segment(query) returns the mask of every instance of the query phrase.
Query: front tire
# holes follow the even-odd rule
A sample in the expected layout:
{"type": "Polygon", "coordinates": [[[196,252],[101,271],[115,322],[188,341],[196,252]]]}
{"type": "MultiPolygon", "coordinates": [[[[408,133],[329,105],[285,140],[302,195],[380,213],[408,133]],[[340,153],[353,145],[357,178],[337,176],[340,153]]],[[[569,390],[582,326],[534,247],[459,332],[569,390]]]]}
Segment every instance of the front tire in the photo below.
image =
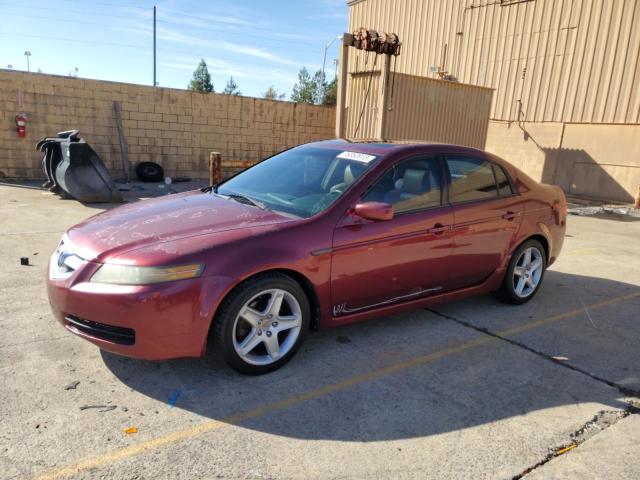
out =
{"type": "Polygon", "coordinates": [[[541,286],[544,276],[547,261],[545,251],[541,243],[536,240],[528,240],[518,247],[512,256],[511,260],[501,287],[496,293],[497,297],[506,303],[517,304],[524,304],[533,298],[541,286]]]}
{"type": "Polygon", "coordinates": [[[279,273],[269,273],[252,278],[241,284],[225,298],[214,320],[206,355],[211,358],[220,357],[232,368],[242,373],[253,375],[265,373],[281,367],[292,358],[304,339],[309,329],[310,321],[310,307],[306,294],[299,284],[289,277],[279,273]]]}

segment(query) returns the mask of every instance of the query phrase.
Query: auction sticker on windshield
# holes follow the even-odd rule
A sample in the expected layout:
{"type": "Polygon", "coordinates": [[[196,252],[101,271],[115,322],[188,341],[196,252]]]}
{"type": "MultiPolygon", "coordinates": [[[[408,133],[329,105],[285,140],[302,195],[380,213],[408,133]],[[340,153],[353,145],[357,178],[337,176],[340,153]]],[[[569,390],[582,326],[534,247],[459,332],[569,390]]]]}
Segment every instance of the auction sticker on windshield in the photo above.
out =
{"type": "Polygon", "coordinates": [[[346,159],[360,162],[365,163],[369,163],[376,158],[375,156],[356,152],[345,151],[336,156],[337,158],[346,159]]]}

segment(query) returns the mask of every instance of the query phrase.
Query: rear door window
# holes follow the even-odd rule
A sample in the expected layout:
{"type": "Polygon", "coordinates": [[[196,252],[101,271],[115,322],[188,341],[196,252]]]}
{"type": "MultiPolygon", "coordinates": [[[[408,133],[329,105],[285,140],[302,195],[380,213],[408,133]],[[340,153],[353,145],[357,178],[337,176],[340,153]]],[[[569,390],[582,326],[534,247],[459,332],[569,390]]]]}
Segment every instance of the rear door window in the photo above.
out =
{"type": "Polygon", "coordinates": [[[451,181],[449,188],[449,199],[451,203],[459,203],[494,198],[498,197],[498,191],[491,163],[482,159],[464,156],[456,156],[452,155],[445,158],[450,175],[451,181]]]}

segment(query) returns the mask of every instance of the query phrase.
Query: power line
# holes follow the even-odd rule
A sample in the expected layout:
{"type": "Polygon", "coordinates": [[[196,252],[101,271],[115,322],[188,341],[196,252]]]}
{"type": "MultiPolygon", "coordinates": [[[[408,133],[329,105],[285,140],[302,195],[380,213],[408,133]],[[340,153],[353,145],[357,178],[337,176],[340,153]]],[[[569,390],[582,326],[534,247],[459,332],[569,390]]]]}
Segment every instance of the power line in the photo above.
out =
{"type": "MultiPolygon", "coordinates": [[[[258,36],[247,33],[243,30],[249,29],[252,31],[258,30],[277,35],[292,36],[302,36],[301,34],[291,33],[289,34],[280,30],[270,29],[252,25],[245,26],[229,22],[225,24],[236,29],[233,33],[242,33],[242,35],[262,39],[266,38],[263,36],[258,36]]],[[[119,18],[131,20],[131,16],[123,15],[117,15],[110,13],[95,12],[83,10],[77,10],[74,8],[73,13],[82,15],[119,18]]],[[[168,12],[175,16],[195,19],[204,22],[212,22],[211,18],[183,13],[172,10],[163,9],[159,9],[158,12],[168,12]]],[[[34,4],[25,4],[21,2],[20,4],[0,4],[0,6],[4,6],[18,8],[27,8],[31,7],[46,11],[61,12],[60,8],[49,8],[34,4]]],[[[146,13],[150,10],[147,8],[101,2],[89,2],[85,1],[79,3],[85,3],[110,6],[128,9],[134,9],[140,11],[140,13],[146,13]]],[[[158,21],[187,27],[213,31],[214,32],[230,33],[223,30],[206,27],[197,26],[163,19],[159,17],[158,21]]],[[[316,42],[312,40],[304,38],[296,39],[297,42],[315,44],[316,42]]],[[[51,19],[51,17],[43,17],[46,19],[51,19]]],[[[81,24],[84,21],[76,21],[81,24]]],[[[44,18],[38,16],[33,18],[44,18]]],[[[151,16],[149,18],[144,20],[151,20],[151,16]]],[[[21,16],[29,16],[25,14],[21,16]]]]}
{"type": "MultiPolygon", "coordinates": [[[[69,38],[41,35],[25,34],[21,32],[0,32],[0,35],[9,35],[48,40],[53,40],[78,44],[85,44],[109,46],[149,51],[148,45],[140,45],[120,43],[85,40],[81,40],[69,38]]],[[[251,61],[242,60],[242,65],[254,65],[267,67],[274,69],[275,66],[280,65],[284,68],[293,68],[293,66],[280,64],[276,61],[269,62],[251,61]]],[[[196,53],[192,50],[188,51],[171,49],[158,48],[158,52],[173,53],[182,55],[189,54],[195,56],[201,56],[201,53],[196,53]]],[[[218,58],[219,60],[226,61],[229,59],[223,58],[218,58]]],[[[229,68],[233,67],[231,64],[229,68]]],[[[202,48],[209,50],[205,47],[202,48]]]]}
{"type": "MultiPolygon", "coordinates": [[[[83,11],[74,9],[73,12],[74,15],[83,15],[104,17],[119,18],[124,19],[131,20],[131,16],[109,14],[109,13],[83,11]]],[[[65,13],[58,9],[54,8],[42,7],[38,5],[27,5],[22,3],[18,5],[10,4],[0,4],[0,6],[15,7],[21,8],[22,7],[28,8],[31,7],[36,8],[39,10],[47,11],[51,11],[59,13],[65,13]]],[[[82,21],[78,21],[78,23],[82,23],[82,21]]],[[[46,17],[50,19],[52,17],[46,17]]]]}
{"type": "MultiPolygon", "coordinates": [[[[158,19],[158,24],[169,24],[198,29],[215,33],[229,34],[234,33],[242,33],[242,36],[257,39],[262,43],[277,43],[277,46],[281,46],[283,42],[260,35],[247,34],[243,32],[232,32],[223,30],[197,26],[185,25],[178,22],[174,22],[167,20],[158,19]]],[[[121,29],[122,27],[116,25],[112,25],[104,23],[84,21],[85,20],[63,19],[57,18],[53,19],[49,16],[41,16],[28,14],[12,13],[5,13],[6,16],[14,16],[26,18],[46,20],[49,21],[53,20],[66,23],[70,23],[80,25],[87,25],[100,26],[110,28],[121,29]]],[[[287,46],[287,51],[294,51],[304,53],[309,53],[310,49],[304,48],[298,48],[287,46]]],[[[130,19],[129,17],[121,17],[123,18],[130,19]]],[[[174,40],[174,42],[179,43],[179,42],[174,40]]],[[[173,41],[169,39],[166,41],[173,41]]],[[[117,16],[111,15],[113,17],[117,16]]]]}
{"type": "Polygon", "coordinates": [[[21,32],[0,32],[0,35],[10,35],[22,37],[36,38],[48,40],[54,40],[78,43],[102,45],[111,46],[131,48],[148,50],[148,46],[135,45],[129,44],[107,42],[103,42],[87,40],[81,40],[66,38],[41,35],[25,34],[21,32]]]}
{"type": "MultiPolygon", "coordinates": [[[[69,19],[55,19],[56,22],[60,22],[77,24],[88,25],[100,26],[113,28],[115,26],[107,24],[94,22],[81,21],[69,19]]],[[[40,16],[34,15],[21,14],[9,13],[3,13],[4,16],[14,16],[28,18],[37,19],[41,19],[51,21],[51,17],[40,16]]]]}
{"type": "Polygon", "coordinates": [[[104,2],[100,2],[84,0],[73,0],[75,1],[69,3],[83,3],[87,4],[100,5],[112,7],[126,8],[137,9],[146,11],[148,7],[138,7],[127,5],[119,4],[104,2]]]}

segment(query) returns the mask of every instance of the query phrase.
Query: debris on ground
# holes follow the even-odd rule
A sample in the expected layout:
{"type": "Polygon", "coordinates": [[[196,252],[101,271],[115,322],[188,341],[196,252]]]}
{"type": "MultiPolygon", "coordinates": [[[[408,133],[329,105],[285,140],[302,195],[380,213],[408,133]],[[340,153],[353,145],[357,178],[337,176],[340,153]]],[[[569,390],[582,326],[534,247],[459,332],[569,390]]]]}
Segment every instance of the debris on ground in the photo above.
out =
{"type": "Polygon", "coordinates": [[[93,409],[99,409],[100,412],[106,412],[114,410],[117,408],[117,405],[84,405],[79,407],[82,412],[82,410],[93,409]]]}
{"type": "Polygon", "coordinates": [[[133,426],[123,430],[124,433],[127,434],[134,434],[138,432],[138,431],[137,427],[133,426]]]}
{"type": "Polygon", "coordinates": [[[568,214],[579,216],[603,216],[611,215],[618,216],[630,219],[640,219],[640,210],[633,207],[633,205],[626,205],[604,204],[575,202],[569,201],[568,208],[568,214]]]}
{"type": "Polygon", "coordinates": [[[36,150],[43,151],[42,168],[47,180],[42,186],[52,192],[59,194],[64,198],[74,198],[79,201],[89,203],[112,202],[121,202],[122,198],[105,164],[96,152],[84,139],[80,138],[78,129],[63,132],[59,132],[56,137],[45,137],[37,143],[36,150]]]}
{"type": "Polygon", "coordinates": [[[144,182],[156,182],[164,180],[164,171],[161,165],[154,162],[145,161],[139,163],[136,167],[136,175],[138,179],[144,182]]]}
{"type": "Polygon", "coordinates": [[[351,343],[351,339],[349,337],[340,335],[336,337],[336,342],[339,343],[344,344],[351,343]]]}
{"type": "Polygon", "coordinates": [[[29,258],[27,257],[21,257],[20,260],[20,264],[23,266],[29,266],[29,258]]]}
{"type": "Polygon", "coordinates": [[[577,447],[578,446],[574,443],[563,448],[561,448],[555,452],[555,455],[558,456],[563,454],[577,447]]]}
{"type": "Polygon", "coordinates": [[[181,394],[181,390],[177,389],[170,394],[168,401],[169,407],[170,408],[171,408],[175,405],[178,398],[181,394]]]}
{"type": "Polygon", "coordinates": [[[78,385],[79,385],[80,381],[74,381],[65,386],[65,390],[75,390],[78,385]]]}

